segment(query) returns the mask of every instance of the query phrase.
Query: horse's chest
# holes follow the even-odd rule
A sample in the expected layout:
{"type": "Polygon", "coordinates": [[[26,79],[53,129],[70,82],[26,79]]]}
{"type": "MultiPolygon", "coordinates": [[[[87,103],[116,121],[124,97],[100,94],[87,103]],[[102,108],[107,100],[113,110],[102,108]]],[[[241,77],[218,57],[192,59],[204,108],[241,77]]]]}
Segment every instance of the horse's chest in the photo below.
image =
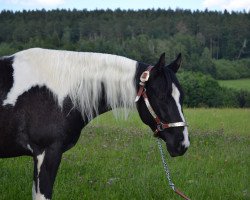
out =
{"type": "Polygon", "coordinates": [[[65,99],[63,109],[58,106],[46,89],[37,87],[21,96],[14,107],[10,106],[0,106],[0,157],[12,157],[22,155],[32,155],[29,146],[34,146],[46,148],[55,143],[61,143],[64,152],[74,146],[80,136],[81,130],[85,124],[80,113],[74,109],[72,112],[72,104],[69,99],[65,99]]]}
{"type": "Polygon", "coordinates": [[[24,148],[22,147],[24,146],[28,139],[27,135],[25,133],[25,127],[24,122],[19,120],[18,118],[19,116],[13,114],[13,109],[7,107],[7,108],[0,106],[0,157],[10,157],[29,154],[29,152],[24,148]]]}

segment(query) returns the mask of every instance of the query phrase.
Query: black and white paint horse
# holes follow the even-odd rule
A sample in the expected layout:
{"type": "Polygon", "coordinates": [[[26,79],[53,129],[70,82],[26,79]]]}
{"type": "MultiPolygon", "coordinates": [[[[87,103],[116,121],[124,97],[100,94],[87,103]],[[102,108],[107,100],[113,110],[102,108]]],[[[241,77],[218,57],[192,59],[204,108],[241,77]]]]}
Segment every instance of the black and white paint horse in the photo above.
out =
{"type": "Polygon", "coordinates": [[[15,157],[25,155],[34,157],[34,179],[32,192],[34,200],[46,200],[52,198],[52,190],[56,175],[63,153],[75,145],[83,127],[87,125],[90,120],[102,113],[121,107],[127,111],[136,106],[142,121],[150,127],[153,131],[158,130],[158,136],[166,142],[169,153],[173,156],[183,155],[189,145],[188,133],[181,107],[183,96],[179,83],[175,75],[180,65],[181,55],[169,65],[165,67],[165,54],[163,54],[156,65],[148,70],[149,65],[116,55],[50,50],[34,48],[19,52],[13,55],[0,58],[0,158],[15,157]],[[178,125],[171,128],[163,128],[162,121],[178,125]],[[135,101],[136,93],[143,88],[143,96],[135,101]],[[151,74],[141,82],[140,77],[146,71],[151,74]],[[160,119],[160,124],[156,122],[153,115],[160,119]]]}

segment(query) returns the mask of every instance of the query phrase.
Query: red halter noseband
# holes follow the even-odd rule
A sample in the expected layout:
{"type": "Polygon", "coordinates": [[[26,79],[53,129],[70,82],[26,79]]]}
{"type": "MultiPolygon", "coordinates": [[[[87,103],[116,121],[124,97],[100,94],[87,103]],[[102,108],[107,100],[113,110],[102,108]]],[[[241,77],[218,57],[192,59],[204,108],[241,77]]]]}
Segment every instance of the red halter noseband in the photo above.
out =
{"type": "Polygon", "coordinates": [[[154,132],[154,136],[158,137],[159,132],[163,131],[165,129],[175,127],[184,127],[188,125],[186,124],[188,123],[184,122],[166,123],[162,122],[155,112],[150,104],[146,91],[145,85],[148,80],[150,76],[150,71],[152,70],[153,66],[149,66],[146,71],[143,72],[140,78],[140,87],[137,94],[135,101],[137,103],[141,96],[143,96],[144,101],[148,110],[154,119],[157,125],[156,127],[157,127],[155,131],[154,132]]]}

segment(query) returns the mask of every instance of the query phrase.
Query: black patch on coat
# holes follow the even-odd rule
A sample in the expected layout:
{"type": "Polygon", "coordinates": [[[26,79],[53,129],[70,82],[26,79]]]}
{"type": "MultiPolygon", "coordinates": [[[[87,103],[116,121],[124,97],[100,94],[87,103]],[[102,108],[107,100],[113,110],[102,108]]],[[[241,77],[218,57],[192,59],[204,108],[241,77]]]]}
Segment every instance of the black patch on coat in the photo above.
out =
{"type": "Polygon", "coordinates": [[[14,80],[13,79],[13,71],[14,71],[12,66],[14,58],[15,57],[4,57],[0,58],[0,104],[2,104],[4,99],[6,99],[8,93],[12,87],[13,85],[14,80]]]}

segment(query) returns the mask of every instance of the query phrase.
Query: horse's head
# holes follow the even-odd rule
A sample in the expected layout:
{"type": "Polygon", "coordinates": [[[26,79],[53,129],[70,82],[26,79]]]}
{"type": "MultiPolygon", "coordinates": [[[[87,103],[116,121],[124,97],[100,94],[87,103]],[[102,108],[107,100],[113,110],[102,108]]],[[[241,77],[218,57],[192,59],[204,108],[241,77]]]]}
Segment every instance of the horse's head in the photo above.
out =
{"type": "Polygon", "coordinates": [[[147,69],[145,73],[139,71],[137,79],[141,76],[140,85],[138,88],[137,107],[140,116],[143,122],[149,126],[155,133],[155,134],[166,142],[167,148],[171,156],[179,156],[183,155],[186,151],[190,144],[188,136],[188,132],[184,117],[182,110],[183,96],[183,92],[175,74],[178,70],[180,66],[181,62],[181,54],[173,62],[166,66],[165,65],[165,54],[162,54],[157,64],[153,68],[145,66],[145,64],[140,63],[141,67],[139,66],[141,69],[146,67],[147,69]]]}

